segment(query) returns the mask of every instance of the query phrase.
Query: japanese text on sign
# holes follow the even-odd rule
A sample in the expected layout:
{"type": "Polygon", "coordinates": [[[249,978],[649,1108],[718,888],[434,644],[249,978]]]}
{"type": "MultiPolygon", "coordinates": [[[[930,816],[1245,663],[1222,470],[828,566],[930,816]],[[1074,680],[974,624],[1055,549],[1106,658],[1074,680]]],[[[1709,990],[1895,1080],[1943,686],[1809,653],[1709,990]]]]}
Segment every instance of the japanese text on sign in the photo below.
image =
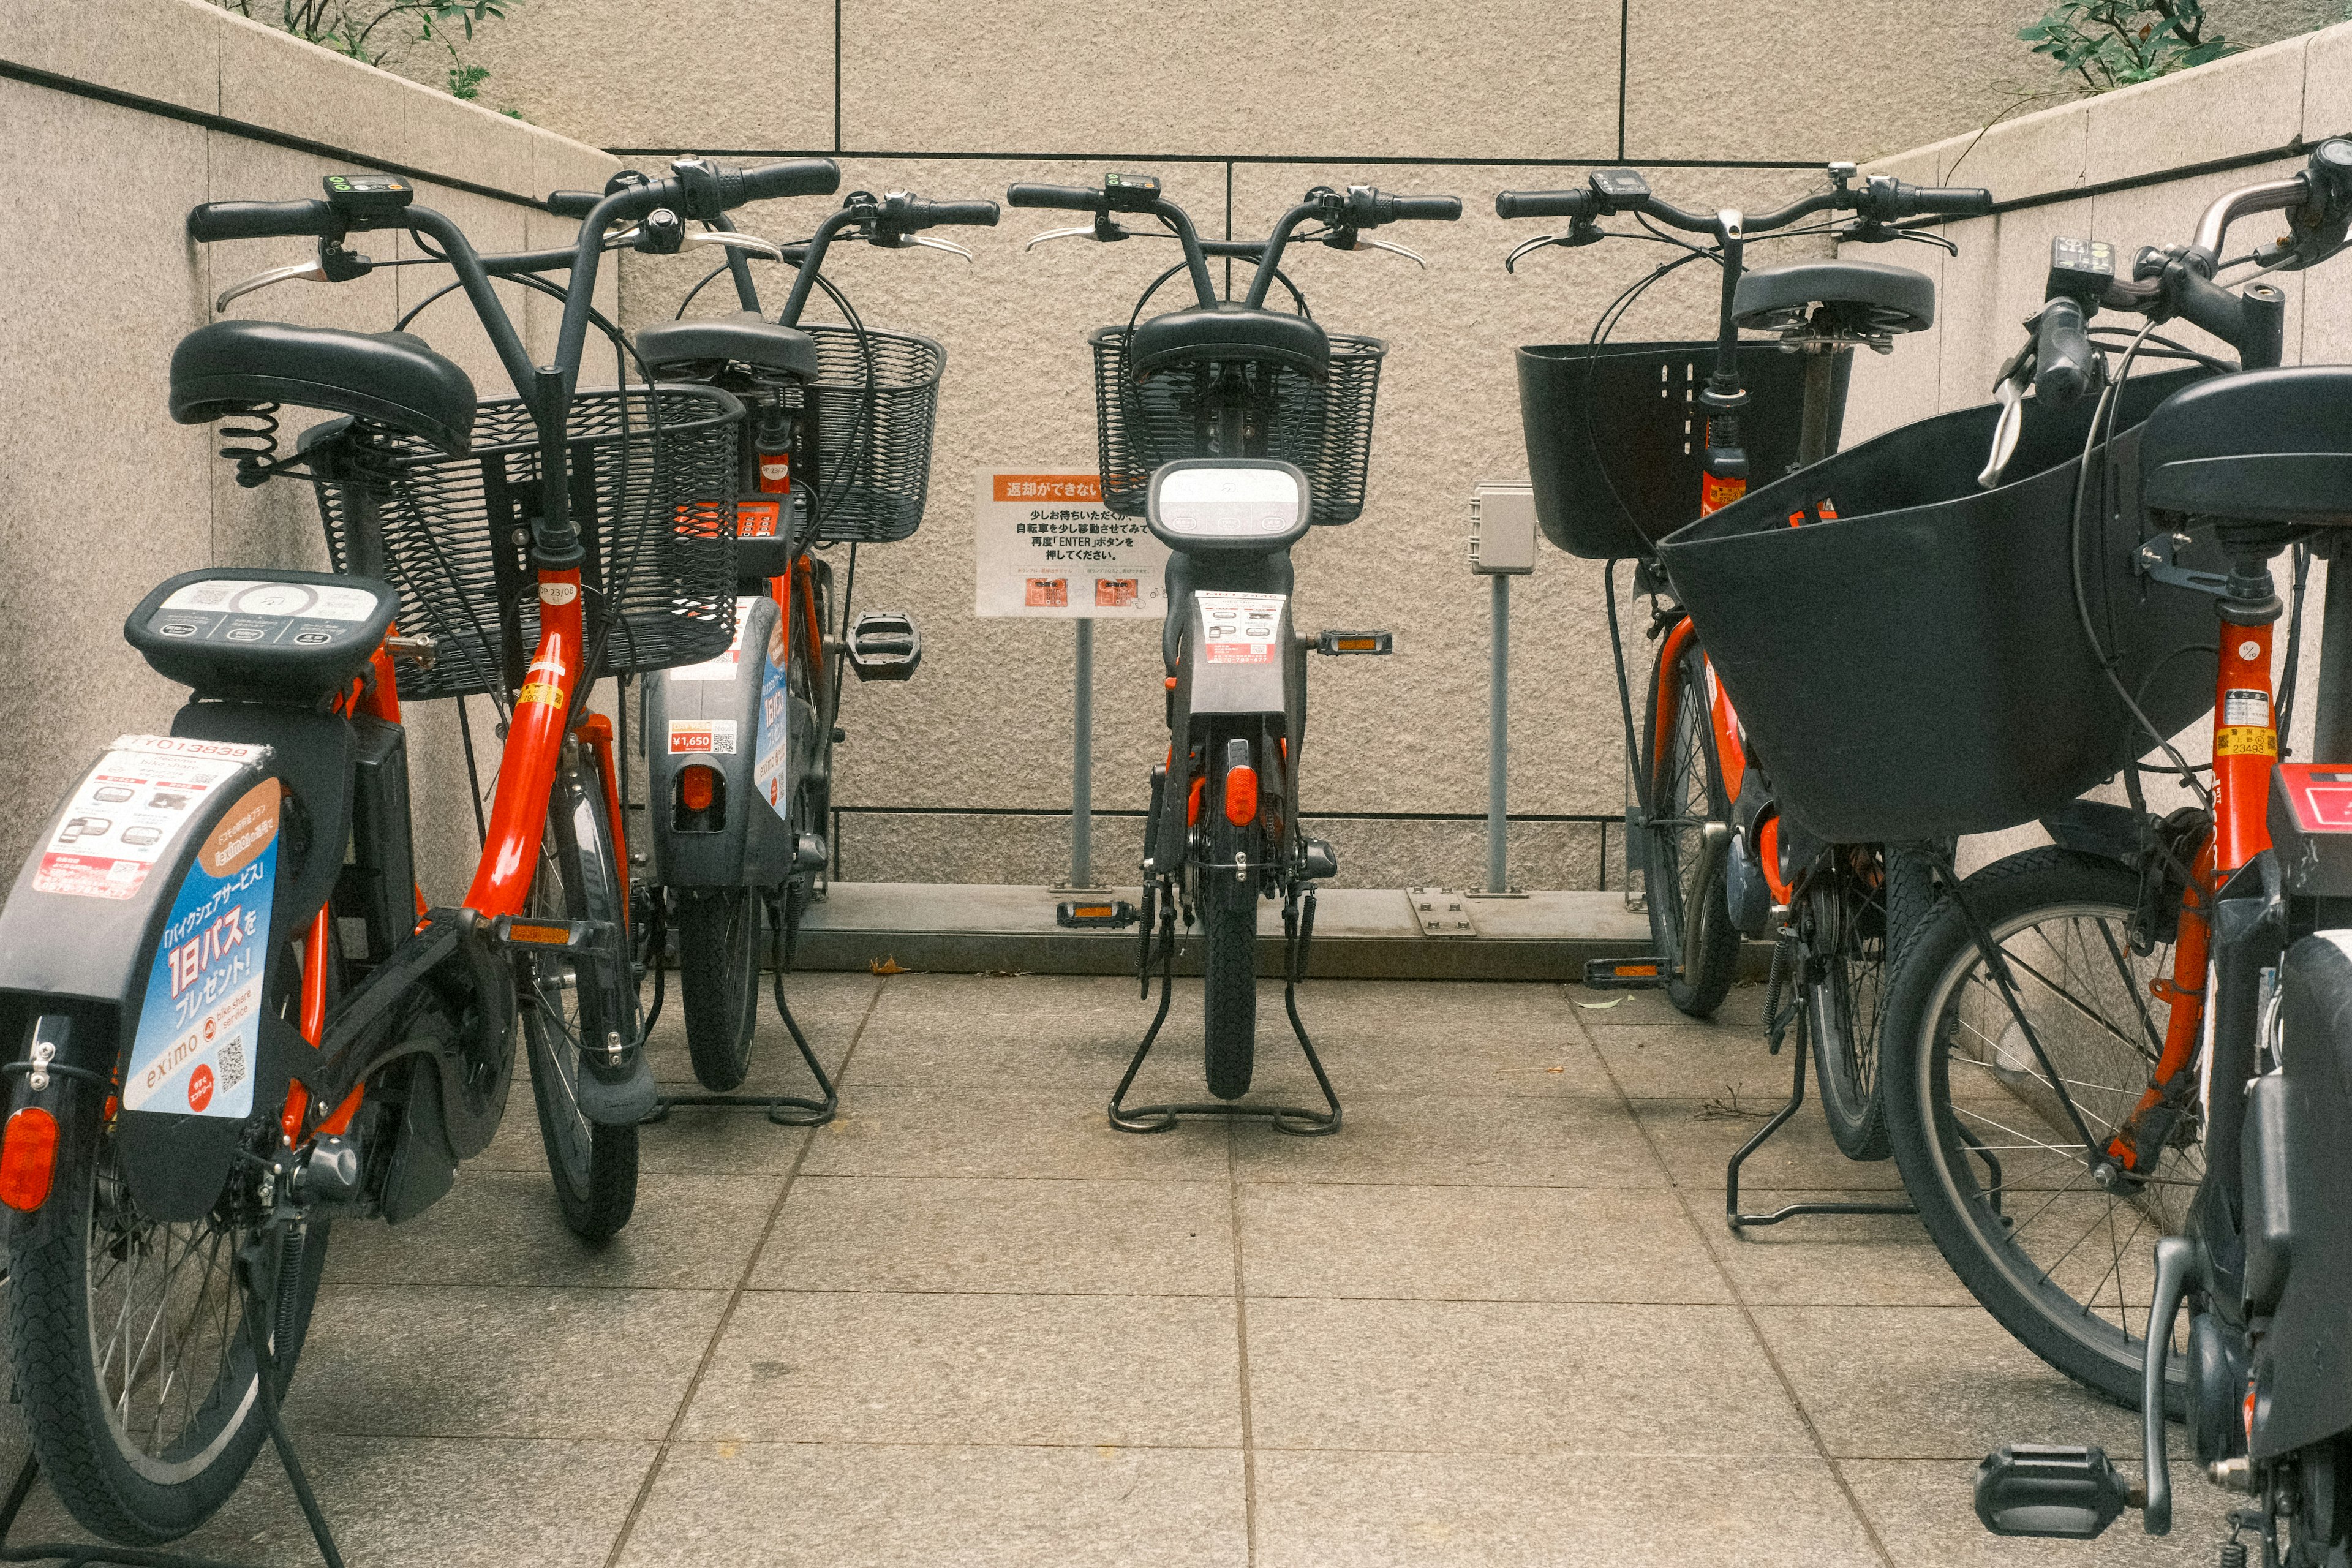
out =
{"type": "Polygon", "coordinates": [[[1013,470],[984,470],[978,476],[975,510],[976,613],[982,616],[1159,619],[1165,614],[1164,574],[1168,550],[1151,536],[1141,519],[1118,516],[1101,505],[1098,476],[1092,472],[1013,470]]]}

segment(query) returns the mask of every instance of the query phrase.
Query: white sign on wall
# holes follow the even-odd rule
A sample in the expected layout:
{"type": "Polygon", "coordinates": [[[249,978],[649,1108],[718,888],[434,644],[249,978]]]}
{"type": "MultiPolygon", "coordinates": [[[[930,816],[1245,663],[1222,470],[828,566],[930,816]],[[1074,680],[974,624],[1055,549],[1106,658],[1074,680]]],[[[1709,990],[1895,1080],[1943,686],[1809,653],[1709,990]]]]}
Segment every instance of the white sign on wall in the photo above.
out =
{"type": "Polygon", "coordinates": [[[975,503],[976,615],[985,617],[1161,619],[1165,614],[1164,570],[1169,550],[1150,533],[1142,519],[1119,516],[1103,507],[1097,473],[1007,467],[978,473],[975,503]]]}

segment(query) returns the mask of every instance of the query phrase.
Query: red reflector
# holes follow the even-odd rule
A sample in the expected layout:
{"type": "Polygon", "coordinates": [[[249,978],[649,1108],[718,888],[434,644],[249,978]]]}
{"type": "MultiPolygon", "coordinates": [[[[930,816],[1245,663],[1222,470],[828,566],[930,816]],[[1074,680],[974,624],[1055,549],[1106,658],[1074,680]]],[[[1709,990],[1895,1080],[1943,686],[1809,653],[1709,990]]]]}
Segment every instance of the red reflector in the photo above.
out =
{"type": "Polygon", "coordinates": [[[1245,826],[1255,821],[1258,812],[1257,779],[1253,767],[1238,766],[1229,770],[1225,778],[1223,808],[1228,820],[1236,825],[1245,826]]]}
{"type": "Polygon", "coordinates": [[[685,768],[681,776],[682,801],[687,809],[698,812],[708,810],[713,802],[716,781],[716,772],[707,765],[694,764],[685,768]]]}
{"type": "Polygon", "coordinates": [[[0,1202],[26,1214],[37,1210],[49,1194],[58,1143],[58,1124],[50,1110],[32,1105],[15,1111],[6,1121],[4,1141],[0,1141],[0,1202]]]}

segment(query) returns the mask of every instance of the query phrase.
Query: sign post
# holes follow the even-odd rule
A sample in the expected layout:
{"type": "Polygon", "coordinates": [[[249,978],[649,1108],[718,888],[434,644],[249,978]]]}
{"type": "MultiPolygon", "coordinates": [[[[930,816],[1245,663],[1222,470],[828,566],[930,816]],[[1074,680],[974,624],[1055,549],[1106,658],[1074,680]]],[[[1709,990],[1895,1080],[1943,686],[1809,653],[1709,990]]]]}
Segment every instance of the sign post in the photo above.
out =
{"type": "Polygon", "coordinates": [[[1151,536],[1141,519],[1122,517],[1103,507],[1097,472],[1004,465],[978,473],[975,500],[975,613],[982,617],[1064,619],[1075,621],[1071,887],[1091,887],[1091,713],[1093,674],[1093,621],[1099,619],[1163,620],[1167,548],[1151,536]]]}

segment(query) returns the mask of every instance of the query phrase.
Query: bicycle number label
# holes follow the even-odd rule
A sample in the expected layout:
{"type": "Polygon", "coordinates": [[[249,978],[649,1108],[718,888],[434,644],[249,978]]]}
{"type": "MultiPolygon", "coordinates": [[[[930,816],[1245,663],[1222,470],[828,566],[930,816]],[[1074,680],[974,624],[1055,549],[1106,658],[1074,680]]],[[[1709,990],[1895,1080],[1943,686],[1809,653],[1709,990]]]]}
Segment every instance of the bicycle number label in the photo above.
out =
{"type": "Polygon", "coordinates": [[[1196,594],[1203,626],[1203,661],[1207,663],[1269,663],[1275,661],[1276,636],[1285,600],[1281,595],[1196,594]]]}
{"type": "Polygon", "coordinates": [[[731,755],[737,752],[738,722],[732,720],[673,720],[669,721],[667,751],[672,755],[692,754],[731,755]]]}

